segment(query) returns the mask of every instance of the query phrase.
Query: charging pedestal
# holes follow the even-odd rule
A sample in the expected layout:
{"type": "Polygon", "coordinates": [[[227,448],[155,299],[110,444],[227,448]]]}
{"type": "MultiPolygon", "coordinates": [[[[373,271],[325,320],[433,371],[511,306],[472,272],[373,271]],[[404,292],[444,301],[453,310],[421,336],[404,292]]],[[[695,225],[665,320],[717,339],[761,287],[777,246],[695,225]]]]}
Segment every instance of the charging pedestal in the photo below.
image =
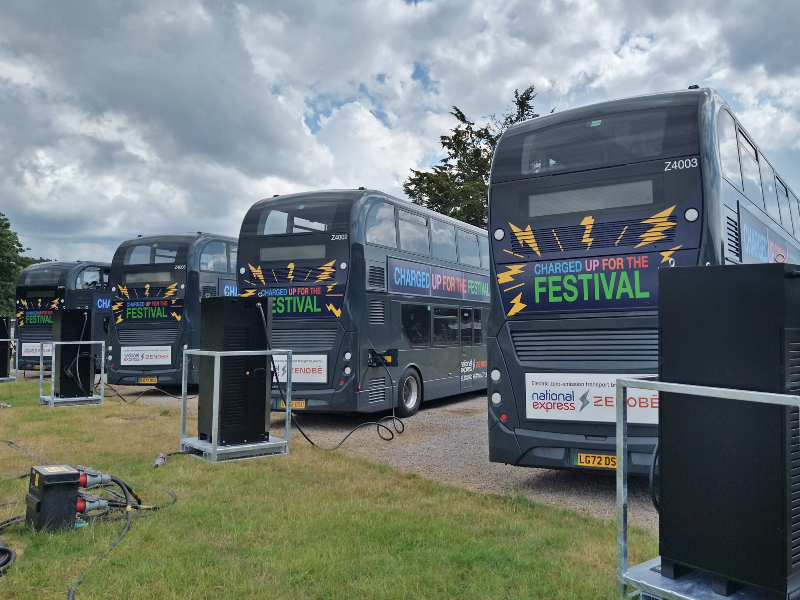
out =
{"type": "Polygon", "coordinates": [[[733,600],[760,600],[768,598],[764,590],[746,587],[728,596],[721,596],[712,591],[711,576],[702,572],[692,571],[674,580],[661,575],[661,557],[657,557],[639,565],[628,568],[628,464],[627,441],[628,425],[626,400],[628,387],[700,397],[725,399],[800,408],[800,396],[663,382],[646,378],[642,379],[618,379],[616,383],[616,446],[617,452],[616,491],[617,545],[617,590],[620,598],[625,599],[636,597],[642,600],[718,600],[724,597],[733,600]]]}
{"type": "MultiPolygon", "coordinates": [[[[292,363],[292,350],[231,351],[184,350],[182,378],[182,395],[180,451],[193,454],[196,458],[211,462],[216,462],[251,459],[265,456],[288,455],[291,425],[292,363]],[[227,445],[218,445],[220,418],[220,397],[219,393],[221,358],[237,356],[271,356],[274,355],[287,356],[287,364],[285,440],[270,435],[268,441],[227,445]],[[189,356],[209,356],[214,358],[212,421],[212,431],[211,442],[194,437],[186,438],[187,393],[189,356]]],[[[265,401],[268,415],[270,411],[272,385],[267,386],[265,401]]]]}
{"type": "Polygon", "coordinates": [[[16,368],[16,359],[15,344],[16,340],[12,338],[0,338],[0,343],[9,343],[10,345],[9,360],[7,366],[8,376],[4,377],[0,377],[0,383],[13,382],[17,382],[17,377],[10,374],[12,369],[10,367],[13,356],[15,366],[16,368]]]}
{"type": "MultiPolygon", "coordinates": [[[[51,407],[102,404],[104,395],[105,341],[53,341],[39,343],[39,362],[40,366],[39,373],[39,404],[51,407]],[[92,393],[92,395],[83,397],[56,397],[53,392],[53,377],[61,375],[51,370],[51,395],[45,396],[43,391],[44,383],[44,369],[42,368],[44,355],[44,346],[47,344],[52,344],[52,366],[57,364],[56,357],[60,346],[67,345],[90,345],[88,346],[100,345],[101,349],[100,390],[100,395],[92,393]]],[[[92,382],[92,389],[93,391],[94,382],[92,382]]]]}

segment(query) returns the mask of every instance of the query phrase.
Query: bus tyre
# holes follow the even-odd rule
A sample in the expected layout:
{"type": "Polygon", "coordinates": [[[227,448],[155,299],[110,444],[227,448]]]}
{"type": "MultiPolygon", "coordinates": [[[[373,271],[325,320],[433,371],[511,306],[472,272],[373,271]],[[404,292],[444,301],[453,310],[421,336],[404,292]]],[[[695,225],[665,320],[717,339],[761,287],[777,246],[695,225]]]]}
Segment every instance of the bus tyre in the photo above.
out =
{"type": "Polygon", "coordinates": [[[397,413],[402,417],[411,417],[417,413],[422,402],[422,384],[418,372],[412,368],[408,368],[403,372],[398,389],[399,399],[397,413]]]}

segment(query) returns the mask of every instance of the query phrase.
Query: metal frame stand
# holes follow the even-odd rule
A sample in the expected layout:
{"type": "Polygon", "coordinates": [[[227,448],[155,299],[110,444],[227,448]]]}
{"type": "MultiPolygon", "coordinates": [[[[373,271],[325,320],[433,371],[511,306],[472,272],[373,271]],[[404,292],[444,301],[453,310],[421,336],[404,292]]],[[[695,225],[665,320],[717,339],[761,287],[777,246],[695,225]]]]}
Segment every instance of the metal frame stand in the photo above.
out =
{"type": "MultiPolygon", "coordinates": [[[[105,341],[53,341],[39,343],[39,404],[51,407],[103,404],[104,391],[105,341]],[[58,347],[64,345],[101,345],[100,395],[92,393],[92,395],[83,397],[62,398],[53,396],[53,378],[57,375],[51,367],[51,395],[45,396],[43,391],[44,381],[44,365],[43,361],[45,344],[52,344],[51,366],[55,366],[58,347]]],[[[92,383],[92,391],[94,388],[94,377],[92,383]]]]}
{"type": "MultiPolygon", "coordinates": [[[[292,350],[254,351],[220,351],[184,350],[182,378],[182,395],[180,451],[192,453],[195,457],[213,463],[225,461],[253,459],[264,456],[289,455],[291,421],[292,367],[292,350]],[[285,440],[270,435],[269,441],[231,445],[218,445],[220,420],[219,415],[220,406],[219,387],[221,357],[238,356],[270,356],[273,355],[283,355],[287,357],[286,411],[285,440]],[[212,418],[212,441],[201,440],[197,437],[187,438],[186,431],[188,369],[189,355],[196,356],[214,356],[214,379],[212,418]]],[[[267,413],[270,413],[271,397],[271,384],[267,389],[265,398],[267,413]]]]}
{"type": "MultiPolygon", "coordinates": [[[[9,376],[0,378],[0,383],[13,382],[17,382],[17,377],[10,375],[11,371],[10,367],[11,363],[11,356],[13,355],[15,360],[16,356],[15,344],[16,340],[13,338],[0,338],[0,343],[7,342],[11,342],[12,346],[12,350],[9,355],[9,360],[8,367],[9,376]]],[[[15,361],[15,370],[16,368],[16,360],[15,361]]]]}
{"type": "MultiPolygon", "coordinates": [[[[628,564],[628,471],[627,438],[628,427],[626,398],[628,387],[664,392],[670,392],[702,397],[719,398],[800,408],[800,396],[662,382],[652,379],[618,379],[616,383],[616,439],[617,459],[616,482],[617,550],[617,590],[620,598],[627,599],[637,595],[644,600],[718,600],[723,597],[712,592],[711,577],[701,572],[693,571],[675,580],[660,576],[661,559],[658,557],[629,569],[628,564]]],[[[727,597],[731,600],[760,600],[767,597],[764,591],[751,588],[745,588],[727,597]]]]}

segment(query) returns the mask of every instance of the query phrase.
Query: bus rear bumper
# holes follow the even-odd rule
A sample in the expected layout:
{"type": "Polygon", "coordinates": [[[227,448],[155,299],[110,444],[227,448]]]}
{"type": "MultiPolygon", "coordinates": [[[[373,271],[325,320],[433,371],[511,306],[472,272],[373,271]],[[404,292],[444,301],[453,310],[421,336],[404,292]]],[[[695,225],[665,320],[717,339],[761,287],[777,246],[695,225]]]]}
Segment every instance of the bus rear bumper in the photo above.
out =
{"type": "MultiPolygon", "coordinates": [[[[614,470],[602,467],[577,467],[577,454],[616,455],[616,440],[614,436],[588,440],[586,435],[567,434],[525,429],[510,429],[498,420],[489,429],[490,461],[528,467],[558,469],[576,469],[605,472],[614,470]]],[[[634,474],[649,474],[650,466],[653,450],[657,441],[656,437],[628,437],[629,473],[634,474]]]]}
{"type": "MultiPolygon", "coordinates": [[[[107,372],[107,382],[112,385],[167,385],[182,386],[182,369],[166,369],[146,371],[134,371],[109,368],[107,372]],[[155,378],[156,382],[146,380],[155,378]]],[[[197,371],[189,371],[188,384],[198,384],[198,379],[197,371]]]]}

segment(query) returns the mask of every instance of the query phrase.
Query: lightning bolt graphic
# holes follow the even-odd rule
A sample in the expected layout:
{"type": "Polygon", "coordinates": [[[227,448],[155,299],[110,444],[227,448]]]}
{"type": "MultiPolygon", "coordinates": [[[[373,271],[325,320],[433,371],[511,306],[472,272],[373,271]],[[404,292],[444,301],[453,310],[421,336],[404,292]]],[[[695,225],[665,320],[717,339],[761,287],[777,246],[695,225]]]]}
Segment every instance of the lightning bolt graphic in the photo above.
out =
{"type": "Polygon", "coordinates": [[[27,301],[25,300],[21,300],[21,302],[24,308],[27,309],[28,307],[27,301]]]}
{"type": "Polygon", "coordinates": [[[166,288],[166,293],[164,294],[164,298],[170,297],[176,293],[177,289],[177,283],[172,284],[166,288]]]}
{"type": "Polygon", "coordinates": [[[241,297],[250,297],[255,295],[255,289],[247,289],[249,290],[245,290],[241,295],[241,297]]]}
{"type": "Polygon", "coordinates": [[[341,309],[337,309],[331,304],[326,304],[326,308],[336,316],[337,318],[341,316],[341,309]]]}
{"type": "Polygon", "coordinates": [[[673,253],[677,250],[683,246],[681,245],[680,245],[667,251],[660,252],[663,258],[661,262],[663,263],[668,261],[671,257],[673,253]]]}
{"type": "Polygon", "coordinates": [[[327,286],[327,293],[330,293],[335,286],[336,284],[337,286],[338,282],[327,286]]]}
{"type": "Polygon", "coordinates": [[[288,264],[289,272],[286,278],[290,281],[293,281],[294,276],[293,273],[295,267],[295,263],[290,263],[288,264]]]}
{"type": "Polygon", "coordinates": [[[580,407],[579,412],[583,410],[589,403],[588,396],[590,389],[587,389],[585,393],[581,396],[580,395],[580,400],[582,403],[581,409],[580,407]]]}
{"type": "Polygon", "coordinates": [[[535,251],[537,255],[541,256],[539,249],[530,225],[524,230],[521,229],[509,222],[511,229],[518,241],[523,247],[527,245],[535,251]]]}
{"type": "Polygon", "coordinates": [[[38,301],[38,308],[41,308],[41,298],[39,298],[38,301]]]}
{"type": "Polygon", "coordinates": [[[120,293],[124,295],[126,298],[130,299],[130,297],[128,291],[126,287],[120,285],[119,288],[120,293]]]}
{"type": "Polygon", "coordinates": [[[503,284],[508,283],[514,281],[514,276],[518,275],[523,273],[524,264],[519,265],[503,265],[508,269],[504,273],[500,273],[497,275],[498,283],[503,284]]]}
{"type": "Polygon", "coordinates": [[[118,324],[122,322],[123,318],[121,314],[120,314],[115,322],[115,324],[118,324]]]}
{"type": "Polygon", "coordinates": [[[319,266],[320,272],[315,281],[317,283],[328,279],[335,273],[335,269],[333,265],[336,261],[334,260],[320,267],[319,266]]]}
{"type": "Polygon", "coordinates": [[[112,312],[115,312],[120,310],[122,306],[123,303],[121,302],[117,302],[119,303],[115,303],[112,307],[112,312]]]}
{"type": "Polygon", "coordinates": [[[51,302],[50,309],[56,309],[59,301],[59,299],[55,299],[51,302]]]}
{"type": "Polygon", "coordinates": [[[248,263],[248,266],[253,276],[257,278],[260,282],[261,280],[262,285],[266,283],[263,276],[261,267],[259,266],[258,268],[254,267],[248,263]]]}
{"type": "Polygon", "coordinates": [[[593,229],[594,220],[591,216],[587,216],[580,222],[585,228],[582,240],[582,243],[587,243],[587,251],[594,240],[591,236],[592,227],[593,229]]]}
{"type": "Polygon", "coordinates": [[[149,293],[150,285],[148,282],[145,287],[145,296],[148,297],[149,297],[149,293]]]}
{"type": "Polygon", "coordinates": [[[180,321],[182,317],[175,312],[171,312],[171,316],[172,316],[178,321],[180,321]]]}
{"type": "Polygon", "coordinates": [[[508,311],[507,316],[512,316],[523,310],[527,305],[521,302],[521,293],[511,300],[512,308],[508,311]]]}
{"type": "Polygon", "coordinates": [[[19,318],[23,316],[24,315],[24,311],[19,311],[18,313],[17,311],[16,317],[19,318]]]}
{"type": "Polygon", "coordinates": [[[639,236],[642,241],[636,247],[636,248],[667,238],[663,232],[670,228],[675,226],[675,223],[669,222],[668,218],[676,207],[675,205],[641,222],[652,225],[651,229],[639,236]]]}

